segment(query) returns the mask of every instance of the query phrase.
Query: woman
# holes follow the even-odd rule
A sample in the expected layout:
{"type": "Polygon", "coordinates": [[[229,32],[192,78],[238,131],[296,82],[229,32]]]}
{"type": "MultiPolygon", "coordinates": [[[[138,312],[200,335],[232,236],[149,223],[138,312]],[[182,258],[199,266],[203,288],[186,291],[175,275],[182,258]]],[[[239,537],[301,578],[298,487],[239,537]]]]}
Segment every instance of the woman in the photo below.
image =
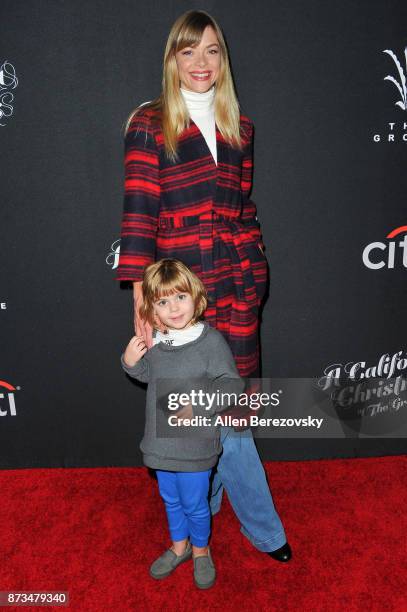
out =
{"type": "MultiPolygon", "coordinates": [[[[135,335],[143,335],[148,347],[152,347],[152,328],[139,318],[138,309],[142,302],[141,282],[145,266],[161,258],[178,258],[190,267],[204,283],[208,296],[205,319],[222,333],[229,344],[241,377],[259,377],[259,349],[258,310],[266,291],[268,271],[255,204],[251,201],[253,125],[246,115],[241,114],[234,89],[226,46],[221,30],[213,18],[205,12],[192,10],[178,18],[171,29],[165,50],[162,91],[159,97],[138,107],[128,120],[125,143],[125,193],[119,264],[116,280],[134,282],[135,335]]],[[[224,486],[244,533],[257,549],[280,561],[288,561],[292,555],[282,525],[276,512],[251,432],[236,432],[230,428],[222,428],[223,450],[212,485],[211,510],[214,515],[219,510],[224,486]]]]}

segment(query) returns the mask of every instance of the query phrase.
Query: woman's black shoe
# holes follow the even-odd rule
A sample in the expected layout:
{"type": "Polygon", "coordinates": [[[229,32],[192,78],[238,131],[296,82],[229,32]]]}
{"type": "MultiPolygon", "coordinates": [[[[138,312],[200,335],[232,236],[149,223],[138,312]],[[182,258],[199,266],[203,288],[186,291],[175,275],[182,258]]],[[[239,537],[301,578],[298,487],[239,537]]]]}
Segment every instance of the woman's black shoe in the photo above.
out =
{"type": "Polygon", "coordinates": [[[283,546],[276,550],[271,552],[267,552],[268,555],[274,559],[281,562],[286,562],[290,560],[292,556],[292,551],[287,541],[283,546]]]}

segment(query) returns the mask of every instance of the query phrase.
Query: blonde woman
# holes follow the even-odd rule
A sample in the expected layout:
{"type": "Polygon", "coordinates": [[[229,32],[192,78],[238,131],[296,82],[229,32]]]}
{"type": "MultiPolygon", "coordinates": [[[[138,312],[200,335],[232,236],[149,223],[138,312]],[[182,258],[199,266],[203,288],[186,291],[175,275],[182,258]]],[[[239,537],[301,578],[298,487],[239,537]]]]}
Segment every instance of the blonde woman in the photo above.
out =
{"type": "MultiPolygon", "coordinates": [[[[177,258],[186,264],[204,283],[209,302],[204,315],[207,322],[220,331],[230,346],[240,377],[259,377],[259,308],[265,295],[268,278],[268,266],[255,205],[250,198],[253,163],[253,123],[240,110],[231,75],[228,53],[222,31],[214,19],[204,11],[191,10],[180,16],[171,28],[164,53],[162,91],[158,98],[141,104],[130,116],[126,125],[125,148],[125,191],[117,281],[133,281],[134,292],[135,334],[144,336],[148,349],[152,346],[152,326],[142,320],[138,311],[143,301],[142,285],[144,267],[161,258],[177,258]]],[[[224,487],[241,525],[241,529],[257,549],[280,561],[289,561],[291,553],[281,521],[275,509],[259,456],[250,432],[237,432],[230,428],[222,428],[223,450],[212,485],[211,508],[213,515],[219,510],[224,487]]]]}

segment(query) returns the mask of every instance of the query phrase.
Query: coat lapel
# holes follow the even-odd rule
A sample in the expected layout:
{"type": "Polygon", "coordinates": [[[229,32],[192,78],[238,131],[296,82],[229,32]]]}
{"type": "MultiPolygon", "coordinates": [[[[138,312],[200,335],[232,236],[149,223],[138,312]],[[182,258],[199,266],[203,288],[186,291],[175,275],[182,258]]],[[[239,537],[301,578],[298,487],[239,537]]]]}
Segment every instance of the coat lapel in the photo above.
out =
{"type": "MultiPolygon", "coordinates": [[[[191,117],[190,120],[197,132],[200,140],[202,153],[205,156],[209,155],[214,166],[218,165],[216,164],[211,151],[207,143],[205,138],[196,123],[195,123],[191,117]]],[[[216,135],[217,162],[219,165],[219,145],[218,140],[220,133],[216,124],[215,123],[216,135]]]]}
{"type": "Polygon", "coordinates": [[[215,163],[212,153],[201,131],[191,117],[190,121],[197,133],[200,144],[200,149],[203,157],[209,157],[213,166],[214,173],[213,190],[213,194],[214,202],[217,202],[218,186],[220,168],[224,162],[225,150],[225,146],[226,144],[216,124],[215,123],[216,137],[216,150],[217,162],[215,163]]]}

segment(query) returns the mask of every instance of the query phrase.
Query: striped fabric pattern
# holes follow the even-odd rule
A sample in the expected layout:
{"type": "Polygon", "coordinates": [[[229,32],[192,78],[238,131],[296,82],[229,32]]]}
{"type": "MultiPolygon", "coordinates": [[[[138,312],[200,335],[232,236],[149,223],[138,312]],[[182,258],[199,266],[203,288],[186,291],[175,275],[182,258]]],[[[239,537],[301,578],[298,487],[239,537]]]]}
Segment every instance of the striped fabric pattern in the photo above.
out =
{"type": "Polygon", "coordinates": [[[173,163],[165,155],[162,131],[151,110],[143,108],[132,120],[125,141],[125,187],[119,262],[116,277],[117,281],[141,281],[145,265],[166,257],[173,257],[181,260],[200,277],[208,292],[208,306],[205,312],[205,319],[222,333],[231,347],[239,372],[243,376],[259,376],[258,309],[265,294],[268,280],[268,266],[266,257],[262,252],[263,244],[255,204],[250,198],[253,168],[253,124],[245,115],[241,114],[241,126],[244,137],[244,149],[240,152],[227,143],[216,126],[217,166],[200,130],[191,118],[190,126],[183,131],[178,140],[178,159],[173,163]]]}

